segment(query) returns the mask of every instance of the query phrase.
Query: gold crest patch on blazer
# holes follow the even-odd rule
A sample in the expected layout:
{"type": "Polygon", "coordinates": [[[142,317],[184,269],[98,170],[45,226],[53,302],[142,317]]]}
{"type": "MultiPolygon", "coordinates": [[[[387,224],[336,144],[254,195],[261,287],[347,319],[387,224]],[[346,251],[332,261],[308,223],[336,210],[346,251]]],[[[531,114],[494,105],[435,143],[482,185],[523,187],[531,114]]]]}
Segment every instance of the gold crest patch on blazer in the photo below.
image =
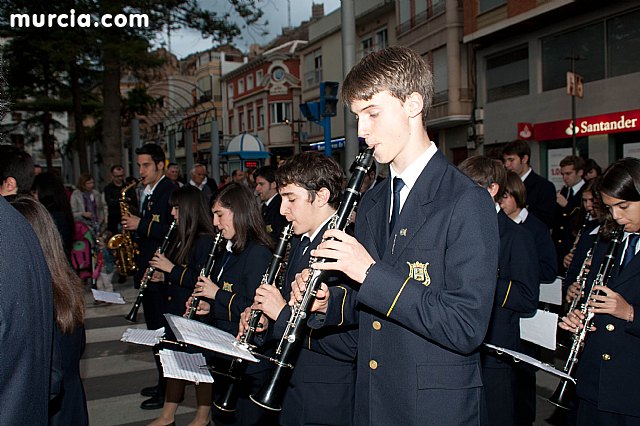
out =
{"type": "Polygon", "coordinates": [[[233,284],[225,281],[223,284],[222,290],[229,292],[233,292],[233,284]]]}
{"type": "Polygon", "coordinates": [[[409,266],[410,270],[409,271],[409,278],[422,282],[425,286],[429,286],[431,282],[431,279],[428,273],[427,267],[429,266],[429,262],[424,263],[417,261],[413,263],[406,262],[409,266]]]}
{"type": "Polygon", "coordinates": [[[158,222],[159,224],[160,220],[160,215],[158,214],[153,214],[152,217],[152,221],[154,222],[158,222]]]}
{"type": "Polygon", "coordinates": [[[272,233],[273,231],[272,225],[266,225],[266,232],[268,233],[272,233]]]}

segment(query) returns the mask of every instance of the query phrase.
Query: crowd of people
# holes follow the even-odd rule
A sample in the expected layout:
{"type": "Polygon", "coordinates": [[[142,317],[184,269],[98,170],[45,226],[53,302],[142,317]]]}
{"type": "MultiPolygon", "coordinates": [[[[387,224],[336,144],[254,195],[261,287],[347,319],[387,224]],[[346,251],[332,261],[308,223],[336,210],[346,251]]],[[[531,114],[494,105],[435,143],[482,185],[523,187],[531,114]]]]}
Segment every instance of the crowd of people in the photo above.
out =
{"type": "MultiPolygon", "coordinates": [[[[562,276],[565,302],[559,327],[570,342],[589,328],[576,372],[577,393],[568,397],[567,425],[640,425],[640,406],[635,389],[640,373],[635,361],[640,352],[640,335],[634,309],[639,299],[640,260],[636,259],[640,227],[640,159],[619,159],[603,171],[594,161],[570,154],[559,165],[564,185],[560,190],[530,167],[531,147],[521,140],[505,144],[498,158],[472,155],[455,168],[427,135],[426,121],[434,90],[430,68],[419,55],[405,47],[390,47],[366,56],[345,76],[341,97],[358,119],[358,131],[379,163],[388,165],[388,178],[379,178],[375,166],[365,172],[360,188],[345,188],[345,173],[334,160],[314,151],[295,154],[280,165],[234,171],[217,185],[204,164],[196,164],[182,181],[178,164],[168,163],[160,145],[146,144],[135,151],[140,180],[127,180],[122,165],[111,167],[111,181],[100,193],[91,174],[82,174],[70,195],[55,172],[37,172],[30,155],[14,147],[0,144],[0,294],[0,388],[1,424],[89,424],[79,366],[85,343],[83,290],[89,285],[112,292],[112,279],[127,280],[107,242],[112,235],[129,232],[137,245],[135,287],[139,287],[150,266],[154,271],[141,299],[148,329],[165,328],[173,341],[164,313],[182,315],[198,300],[195,319],[239,337],[255,332],[255,353],[279,360],[281,343],[315,275],[324,277],[302,322],[304,340],[292,363],[279,363],[289,374],[275,376],[273,362],[251,364],[238,378],[236,410],[227,410],[213,402],[226,395],[228,380],[196,384],[197,409],[190,425],[225,424],[248,425],[391,425],[532,425],[536,417],[536,371],[486,344],[539,357],[539,347],[520,338],[520,319],[533,316],[539,307],[540,287],[562,276]],[[278,286],[265,281],[263,274],[280,256],[274,253],[288,223],[294,229],[278,286]],[[356,223],[340,228],[335,225],[345,191],[360,192],[356,213],[347,212],[356,223]],[[264,387],[272,385],[270,398],[278,410],[263,401],[264,387]],[[250,318],[261,315],[256,330],[250,329],[250,318]],[[164,240],[172,242],[166,251],[157,251],[164,240]]],[[[154,346],[158,384],[142,389],[142,409],[162,409],[153,426],[173,424],[188,382],[165,378],[158,353],[164,344],[154,346]]],[[[207,351],[207,362],[217,371],[232,371],[233,358],[207,351]]],[[[205,352],[196,347],[178,350],[205,352]]]]}

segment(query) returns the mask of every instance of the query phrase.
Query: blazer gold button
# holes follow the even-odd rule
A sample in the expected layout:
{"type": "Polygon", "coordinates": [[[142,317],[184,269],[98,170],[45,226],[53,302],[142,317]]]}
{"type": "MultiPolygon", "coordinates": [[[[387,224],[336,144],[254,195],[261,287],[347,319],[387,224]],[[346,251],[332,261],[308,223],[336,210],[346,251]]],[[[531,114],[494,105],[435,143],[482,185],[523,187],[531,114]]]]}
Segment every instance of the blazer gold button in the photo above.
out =
{"type": "Polygon", "coordinates": [[[605,353],[605,354],[602,355],[602,360],[607,361],[608,361],[612,358],[611,357],[610,355],[605,353]]]}
{"type": "Polygon", "coordinates": [[[606,326],[606,330],[610,332],[614,331],[615,327],[613,324],[607,324],[606,326]]]}
{"type": "Polygon", "coordinates": [[[374,360],[370,360],[369,365],[370,369],[374,370],[377,369],[378,365],[376,361],[374,360]]]}
{"type": "Polygon", "coordinates": [[[564,228],[564,226],[560,226],[560,228],[558,229],[563,230],[564,228]]]}
{"type": "Polygon", "coordinates": [[[372,324],[373,328],[376,330],[380,330],[381,328],[381,323],[378,321],[374,321],[372,324]]]}
{"type": "Polygon", "coordinates": [[[170,297],[169,295],[167,298],[168,301],[171,301],[172,299],[171,295],[170,297]]]}

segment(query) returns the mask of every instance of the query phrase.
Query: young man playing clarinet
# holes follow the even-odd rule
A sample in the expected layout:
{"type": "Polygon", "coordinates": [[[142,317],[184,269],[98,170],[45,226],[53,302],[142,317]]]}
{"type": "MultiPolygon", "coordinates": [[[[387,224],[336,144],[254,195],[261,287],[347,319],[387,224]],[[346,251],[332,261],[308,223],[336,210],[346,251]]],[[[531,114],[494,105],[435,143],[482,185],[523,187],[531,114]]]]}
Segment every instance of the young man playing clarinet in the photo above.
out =
{"type": "MultiPolygon", "coordinates": [[[[164,175],[165,153],[159,145],[151,143],[144,145],[136,150],[138,165],[141,179],[140,183],[145,187],[142,197],[141,213],[139,217],[130,214],[121,218],[123,229],[137,232],[140,253],[136,260],[138,270],[134,278],[137,287],[143,277],[151,259],[167,233],[173,219],[169,202],[170,195],[177,187],[164,175]]],[[[165,325],[162,315],[163,311],[162,283],[150,283],[145,291],[142,303],[148,330],[157,329],[165,325]]],[[[141,403],[141,409],[157,409],[162,408],[164,401],[164,389],[165,385],[162,370],[158,356],[154,356],[159,376],[158,385],[142,389],[141,395],[151,397],[141,403]]]]}
{"type": "MultiPolygon", "coordinates": [[[[285,331],[291,312],[283,295],[288,296],[296,273],[309,266],[310,252],[322,241],[322,236],[340,203],[344,173],[335,161],[319,153],[308,152],[294,155],[276,171],[276,180],[282,200],[280,211],[293,225],[294,232],[282,292],[270,285],[261,285],[257,290],[252,308],[261,310],[269,319],[268,332],[271,341],[266,344],[278,344],[285,331]]],[[[333,327],[306,332],[304,345],[297,360],[285,392],[279,421],[281,425],[319,424],[340,426],[352,424],[355,377],[355,363],[357,336],[357,330],[354,326],[337,329],[333,327]]],[[[350,281],[340,273],[333,288],[337,293],[345,294],[347,287],[343,284],[350,281]]],[[[241,334],[248,325],[245,320],[240,329],[241,334]]],[[[251,309],[242,314],[247,319],[251,309]]]]}
{"type": "MultiPolygon", "coordinates": [[[[499,244],[496,211],[488,192],[470,180],[448,162],[427,134],[426,119],[433,92],[433,82],[429,67],[419,55],[405,47],[394,46],[369,54],[350,71],[342,85],[342,98],[358,119],[358,133],[375,152],[376,161],[390,164],[390,177],[365,194],[358,208],[354,238],[338,230],[324,232],[325,241],[310,254],[336,260],[310,265],[315,268],[342,271],[359,284],[359,289],[346,295],[341,289],[324,287],[318,292],[314,310],[322,315],[311,315],[309,325],[323,327],[359,323],[359,334],[354,422],[358,425],[478,425],[487,423],[479,351],[487,330],[495,292],[499,244]]],[[[296,277],[293,298],[298,301],[308,270],[296,277]]]]}

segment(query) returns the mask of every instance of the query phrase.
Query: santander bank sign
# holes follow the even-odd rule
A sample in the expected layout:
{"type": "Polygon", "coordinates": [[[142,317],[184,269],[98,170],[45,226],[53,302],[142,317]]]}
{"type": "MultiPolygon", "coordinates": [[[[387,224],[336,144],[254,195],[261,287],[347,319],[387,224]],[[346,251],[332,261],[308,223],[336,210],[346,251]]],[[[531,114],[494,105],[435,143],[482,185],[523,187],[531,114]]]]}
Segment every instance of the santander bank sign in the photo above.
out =
{"type": "Polygon", "coordinates": [[[541,141],[559,139],[572,138],[574,128],[577,137],[623,132],[640,131],[640,110],[633,110],[631,111],[619,112],[576,119],[575,126],[572,120],[565,120],[542,123],[537,123],[533,126],[534,140],[541,141]]]}

